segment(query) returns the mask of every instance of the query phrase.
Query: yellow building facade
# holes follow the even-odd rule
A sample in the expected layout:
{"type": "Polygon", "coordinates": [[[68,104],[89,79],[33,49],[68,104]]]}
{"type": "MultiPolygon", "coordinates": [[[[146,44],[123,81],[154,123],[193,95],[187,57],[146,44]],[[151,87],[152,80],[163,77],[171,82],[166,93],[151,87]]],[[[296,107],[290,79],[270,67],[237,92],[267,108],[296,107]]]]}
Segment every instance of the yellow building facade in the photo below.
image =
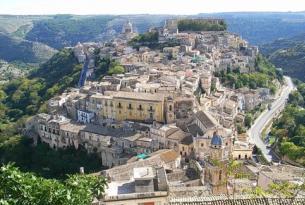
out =
{"type": "Polygon", "coordinates": [[[113,101],[116,108],[116,120],[120,121],[124,120],[143,121],[154,121],[163,122],[165,121],[164,116],[164,112],[165,96],[161,94],[140,93],[130,92],[117,92],[113,97],[113,101]]]}
{"type": "MultiPolygon", "coordinates": [[[[96,94],[89,97],[88,110],[93,112],[100,117],[103,118],[113,119],[119,121],[129,120],[134,121],[150,121],[165,122],[165,111],[166,99],[164,94],[154,93],[155,94],[147,93],[125,92],[120,91],[118,92],[112,92],[105,95],[100,94],[96,94]]],[[[173,110],[172,105],[171,105],[170,109],[173,110]]]]}

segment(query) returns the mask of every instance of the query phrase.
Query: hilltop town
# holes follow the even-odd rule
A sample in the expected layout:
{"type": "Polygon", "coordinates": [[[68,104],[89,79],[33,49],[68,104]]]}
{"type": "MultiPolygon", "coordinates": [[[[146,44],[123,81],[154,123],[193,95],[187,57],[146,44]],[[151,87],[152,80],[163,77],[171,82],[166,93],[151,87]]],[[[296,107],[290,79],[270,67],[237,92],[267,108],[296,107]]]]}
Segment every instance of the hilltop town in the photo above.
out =
{"type": "MultiPolygon", "coordinates": [[[[100,158],[105,169],[94,174],[104,176],[108,181],[108,186],[103,197],[97,204],[191,204],[201,201],[226,200],[227,195],[236,194],[236,198],[242,200],[252,198],[242,194],[257,187],[265,189],[273,182],[303,182],[304,169],[288,165],[272,165],[261,160],[248,131],[254,119],[280,95],[285,83],[277,70],[265,70],[259,66],[262,61],[258,47],[251,45],[239,36],[227,31],[225,23],[222,19],[192,19],[186,20],[170,19],[165,22],[163,27],[153,28],[143,34],[137,34],[131,22],[126,22],[120,35],[106,42],[97,42],[80,43],[70,48],[79,64],[83,65],[77,87],[67,89],[61,94],[49,100],[47,107],[48,112],[35,115],[27,122],[25,134],[34,139],[34,143],[45,143],[54,149],[64,149],[69,147],[85,149],[89,153],[96,153],[100,158]],[[264,81],[253,82],[253,73],[273,76],[264,81]],[[239,75],[247,79],[240,80],[239,75]]],[[[81,168],[82,173],[87,171],[81,168]]]]}

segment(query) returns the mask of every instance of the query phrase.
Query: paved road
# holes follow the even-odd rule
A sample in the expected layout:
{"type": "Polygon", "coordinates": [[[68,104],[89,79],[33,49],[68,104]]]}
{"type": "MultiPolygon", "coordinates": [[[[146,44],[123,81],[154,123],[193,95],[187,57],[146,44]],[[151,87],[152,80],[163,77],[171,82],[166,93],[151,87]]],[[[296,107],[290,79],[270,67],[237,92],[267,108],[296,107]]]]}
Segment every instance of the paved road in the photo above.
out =
{"type": "Polygon", "coordinates": [[[261,133],[263,129],[270,120],[271,120],[284,109],[286,101],[289,97],[289,93],[294,89],[294,86],[292,82],[290,77],[285,77],[286,85],[284,86],[280,95],[272,104],[272,106],[270,110],[265,110],[256,120],[252,126],[249,130],[248,133],[250,137],[250,141],[255,144],[258,148],[260,148],[265,158],[270,162],[271,162],[273,158],[269,148],[266,147],[266,145],[261,138],[261,133]]]}

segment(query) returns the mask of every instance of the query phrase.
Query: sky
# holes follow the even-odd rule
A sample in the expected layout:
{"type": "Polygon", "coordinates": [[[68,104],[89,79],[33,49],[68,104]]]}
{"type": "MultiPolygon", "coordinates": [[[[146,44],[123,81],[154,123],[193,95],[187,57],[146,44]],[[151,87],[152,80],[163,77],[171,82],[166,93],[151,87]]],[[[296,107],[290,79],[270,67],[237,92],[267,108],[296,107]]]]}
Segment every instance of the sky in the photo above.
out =
{"type": "Polygon", "coordinates": [[[305,11],[305,0],[0,0],[0,14],[79,14],[83,15],[88,14],[188,14],[207,13],[222,12],[245,11],[305,11]]]}

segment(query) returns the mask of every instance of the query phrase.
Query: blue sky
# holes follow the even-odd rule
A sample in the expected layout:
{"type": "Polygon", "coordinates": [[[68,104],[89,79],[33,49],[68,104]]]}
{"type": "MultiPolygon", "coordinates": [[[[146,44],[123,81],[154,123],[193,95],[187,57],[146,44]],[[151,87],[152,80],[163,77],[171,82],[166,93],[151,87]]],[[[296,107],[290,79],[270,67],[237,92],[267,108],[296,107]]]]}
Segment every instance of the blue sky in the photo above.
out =
{"type": "Polygon", "coordinates": [[[139,14],[143,13],[156,14],[190,14],[219,12],[242,11],[305,11],[305,0],[0,0],[0,14],[60,14],[64,13],[77,14],[139,14]]]}

